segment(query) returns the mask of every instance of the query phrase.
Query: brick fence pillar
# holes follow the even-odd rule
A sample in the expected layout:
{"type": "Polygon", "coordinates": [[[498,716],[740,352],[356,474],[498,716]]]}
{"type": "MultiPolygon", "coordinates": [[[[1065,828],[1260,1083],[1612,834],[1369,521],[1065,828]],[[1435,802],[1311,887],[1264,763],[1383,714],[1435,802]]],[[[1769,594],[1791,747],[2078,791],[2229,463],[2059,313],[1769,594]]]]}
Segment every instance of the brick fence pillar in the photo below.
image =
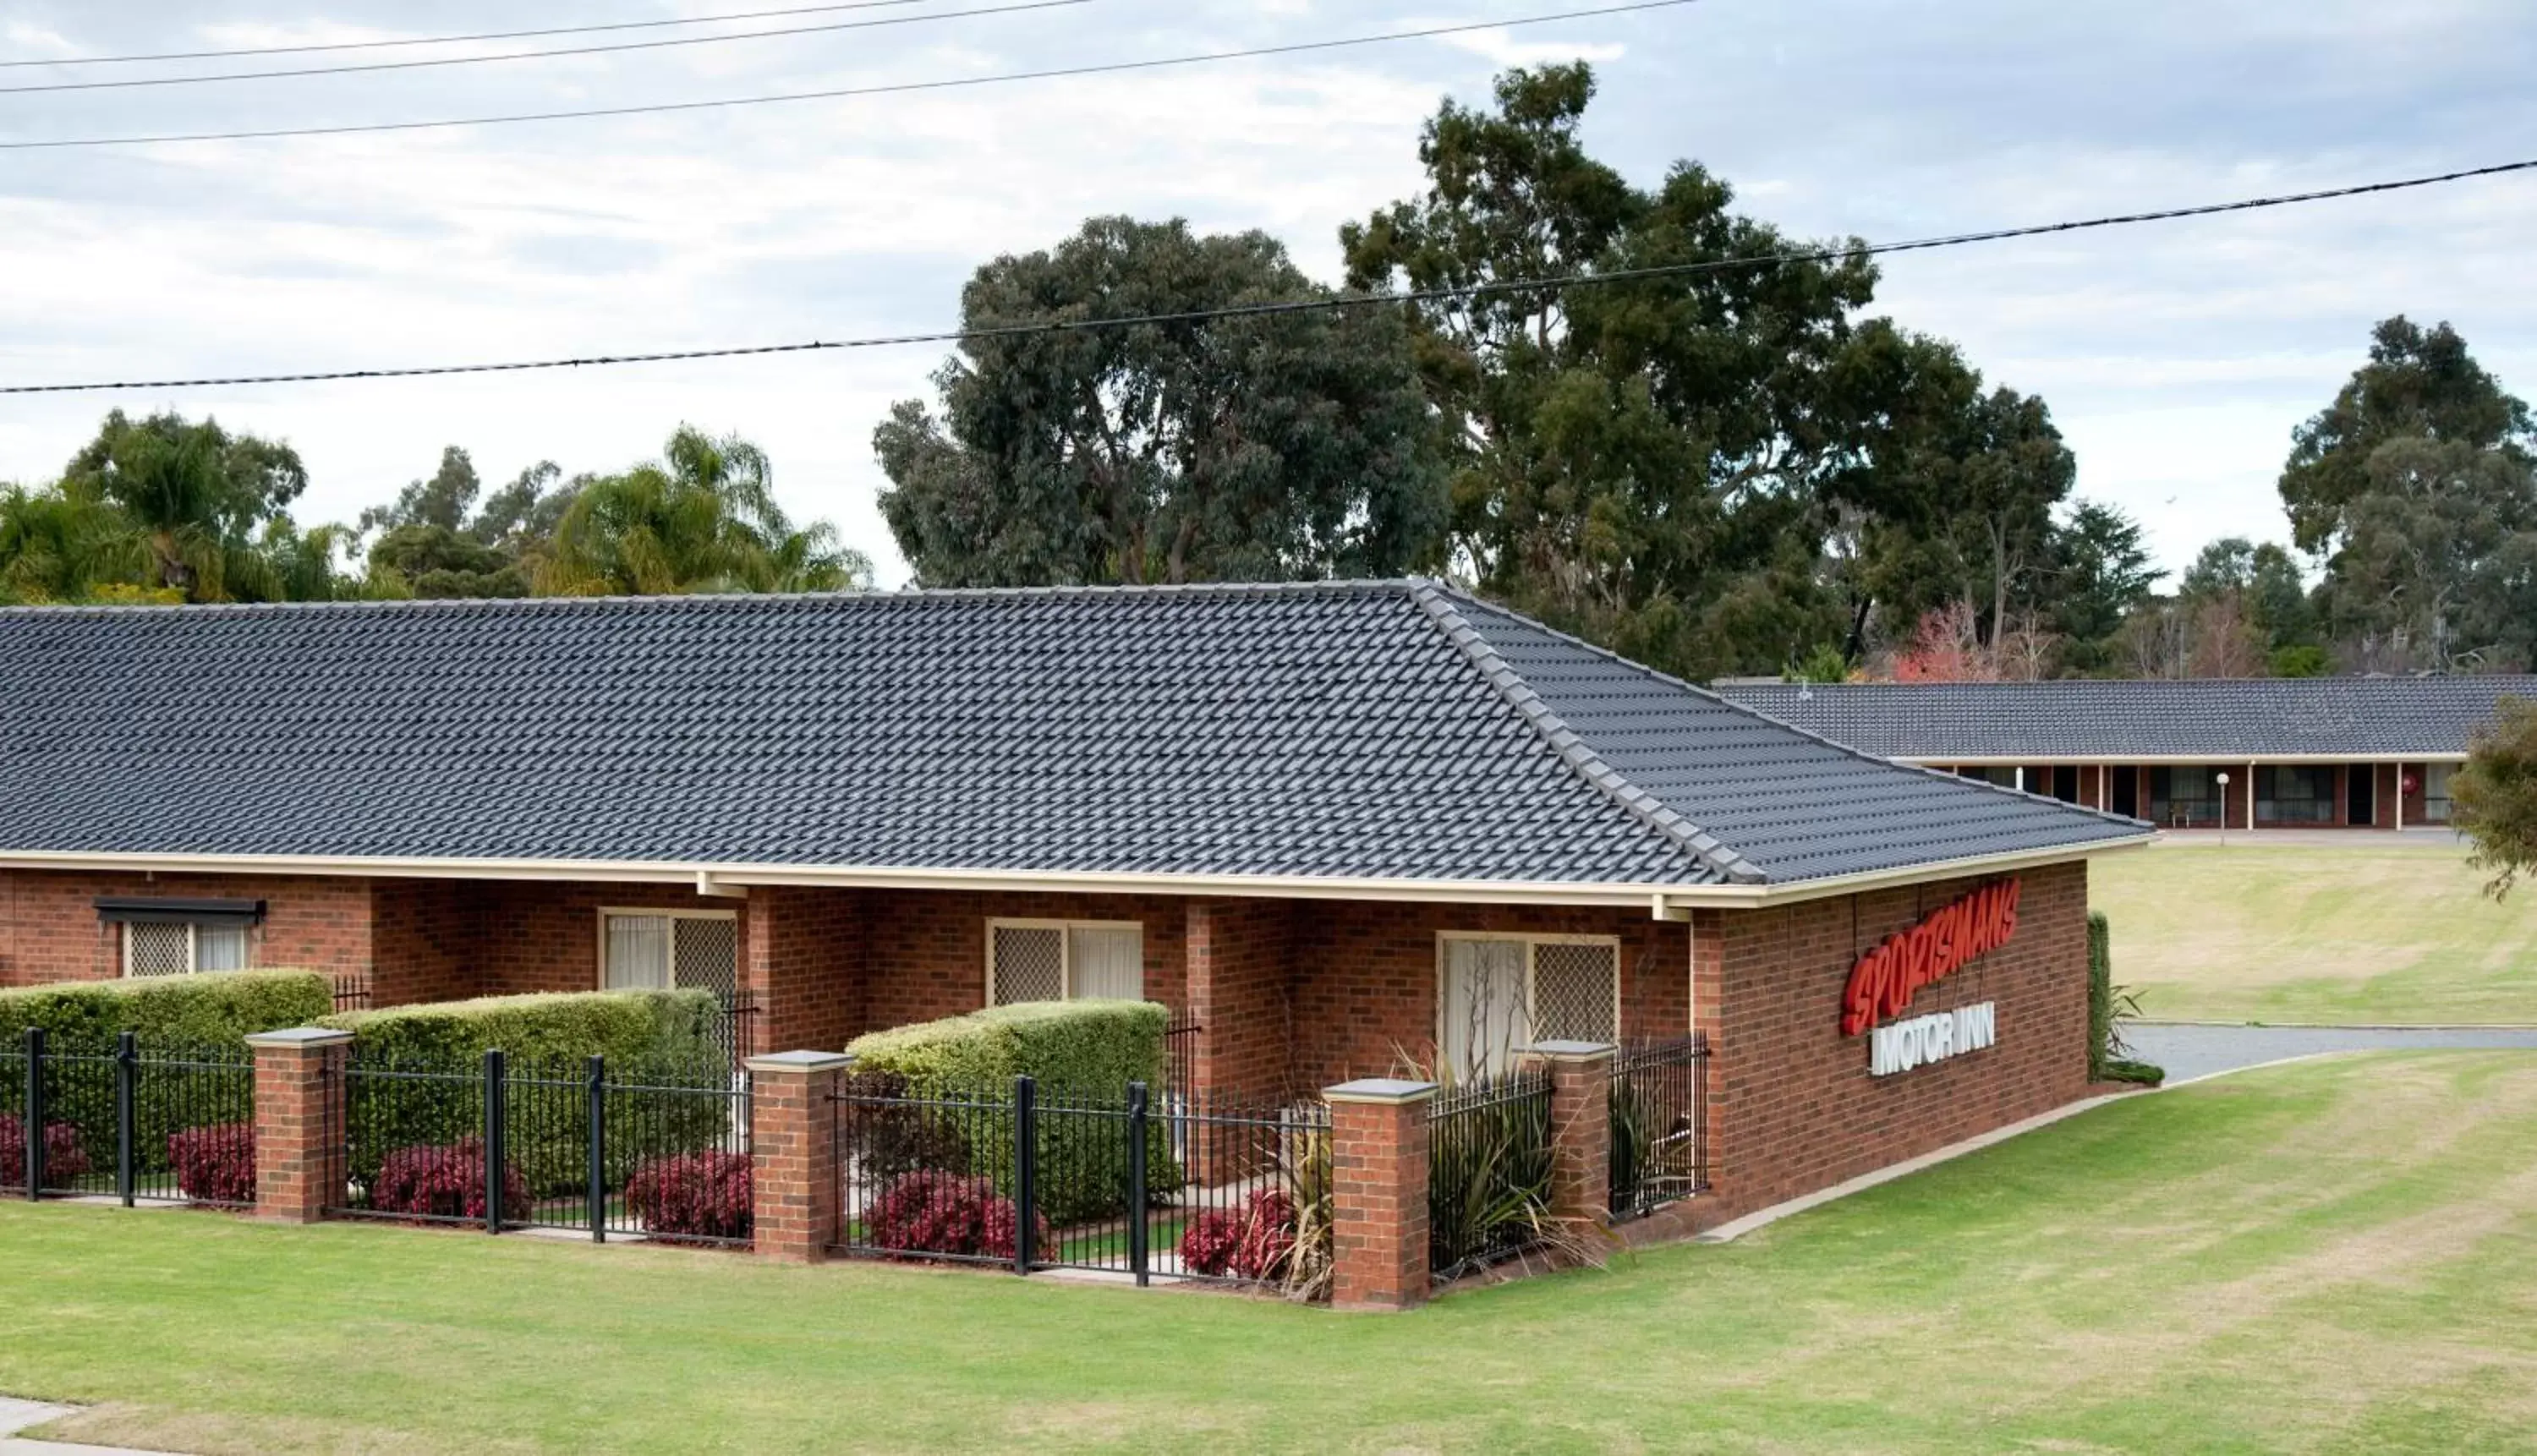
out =
{"type": "Polygon", "coordinates": [[[1427,1199],[1430,1103],[1438,1088],[1432,1083],[1369,1078],[1331,1088],[1325,1094],[1333,1112],[1334,1306],[1344,1309],[1403,1309],[1425,1302],[1431,1282],[1427,1199]]]}
{"type": "Polygon", "coordinates": [[[751,1132],[754,1249],[759,1255],[795,1263],[819,1263],[838,1234],[839,1181],[835,1154],[832,1091],[851,1059],[839,1053],[796,1051],[747,1059],[746,1065],[751,1076],[751,1132]]]}
{"type": "Polygon", "coordinates": [[[345,1181],[342,1106],[344,1087],[337,1049],[353,1041],[352,1032],[301,1027],[246,1037],[255,1060],[254,1118],[256,1176],[255,1216],[261,1220],[305,1224],[321,1220],[328,1205],[343,1197],[345,1181]]]}
{"type": "Polygon", "coordinates": [[[1530,1047],[1522,1055],[1525,1066],[1546,1069],[1551,1082],[1554,1164],[1553,1211],[1558,1217],[1590,1221],[1598,1227],[1609,1222],[1610,1147],[1610,1082],[1615,1047],[1609,1045],[1551,1041],[1530,1047]]]}

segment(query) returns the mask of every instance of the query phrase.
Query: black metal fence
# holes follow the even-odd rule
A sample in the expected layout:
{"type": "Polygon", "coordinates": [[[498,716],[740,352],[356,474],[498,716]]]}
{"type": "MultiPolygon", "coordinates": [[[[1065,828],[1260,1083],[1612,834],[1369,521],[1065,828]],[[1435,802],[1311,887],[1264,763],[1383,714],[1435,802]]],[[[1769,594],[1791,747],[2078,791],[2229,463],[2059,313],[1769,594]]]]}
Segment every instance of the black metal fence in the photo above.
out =
{"type": "Polygon", "coordinates": [[[844,1253],[1002,1265],[1020,1273],[1049,1269],[1094,1270],[1144,1284],[1157,1278],[1285,1287],[1310,1295],[1326,1278],[1329,1259],[1329,1118],[1318,1103],[1283,1108],[1202,1106],[1154,1098],[1146,1084],[1133,1084],[1117,1100],[1044,1097],[1026,1076],[1003,1096],[919,1096],[893,1075],[842,1074],[829,1098],[841,1206],[833,1247],[844,1253]]]}
{"type": "Polygon", "coordinates": [[[0,1098],[0,1185],[27,1197],[106,1197],[124,1202],[187,1202],[219,1206],[251,1206],[255,1198],[254,1064],[243,1048],[143,1049],[129,1032],[103,1045],[58,1043],[32,1029],[21,1044],[0,1056],[8,1088],[0,1098]]]}
{"type": "Polygon", "coordinates": [[[616,1074],[602,1057],[559,1067],[515,1065],[499,1051],[488,1051],[473,1070],[373,1064],[338,1055],[327,1071],[343,1085],[325,1099],[330,1115],[341,1119],[328,1142],[342,1149],[341,1196],[327,1210],[337,1216],[483,1227],[488,1234],[530,1229],[688,1243],[746,1245],[753,1235],[753,1166],[748,1144],[750,1091],[746,1077],[616,1074]]]}
{"type": "Polygon", "coordinates": [[[1622,1049],[1613,1060],[1610,1088],[1609,1209],[1616,1222],[1632,1220],[1707,1188],[1706,1132],[1708,1046],[1704,1036],[1636,1044],[1622,1049]]]}
{"type": "Polygon", "coordinates": [[[724,1059],[732,1068],[738,1069],[750,1057],[762,1054],[760,1036],[763,1018],[761,1009],[755,1002],[744,999],[725,1004],[711,1034],[722,1051],[724,1059]]]}
{"type": "Polygon", "coordinates": [[[1198,1054],[1206,1028],[1194,1020],[1183,1016],[1168,1023],[1165,1033],[1165,1089],[1172,1094],[1185,1096],[1196,1091],[1198,1054]]]}
{"type": "Polygon", "coordinates": [[[1520,1254],[1542,1240],[1553,1223],[1555,1162],[1550,1078],[1535,1069],[1440,1094],[1430,1105],[1428,1203],[1431,1274],[1442,1282],[1520,1254]]]}
{"type": "Polygon", "coordinates": [[[373,1005],[372,987],[366,975],[358,973],[342,973],[332,979],[333,1008],[338,1013],[370,1010],[373,1005]]]}

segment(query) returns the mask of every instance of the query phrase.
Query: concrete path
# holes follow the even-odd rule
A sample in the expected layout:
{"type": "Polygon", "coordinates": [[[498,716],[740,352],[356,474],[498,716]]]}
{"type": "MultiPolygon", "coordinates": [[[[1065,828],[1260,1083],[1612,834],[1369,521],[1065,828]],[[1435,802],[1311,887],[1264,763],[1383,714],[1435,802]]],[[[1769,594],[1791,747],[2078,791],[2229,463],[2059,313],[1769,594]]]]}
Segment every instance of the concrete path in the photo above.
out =
{"type": "Polygon", "coordinates": [[[2537,1049],[2537,1029],[2401,1029],[2212,1026],[2143,1023],[2127,1029],[2126,1039],[2139,1058],[2166,1068],[2171,1083],[2293,1057],[2339,1051],[2424,1049],[2537,1049]]]}

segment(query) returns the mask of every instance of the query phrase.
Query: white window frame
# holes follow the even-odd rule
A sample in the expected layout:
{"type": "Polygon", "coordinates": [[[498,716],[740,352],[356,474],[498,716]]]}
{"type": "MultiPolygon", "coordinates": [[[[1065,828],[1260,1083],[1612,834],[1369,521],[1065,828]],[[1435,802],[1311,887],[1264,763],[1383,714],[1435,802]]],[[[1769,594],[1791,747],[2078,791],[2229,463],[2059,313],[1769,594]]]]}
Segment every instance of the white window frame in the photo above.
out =
{"type": "Polygon", "coordinates": [[[136,976],[133,968],[134,950],[132,931],[138,924],[167,925],[180,923],[186,932],[187,970],[172,975],[183,976],[230,974],[234,970],[254,969],[257,938],[252,925],[221,923],[211,927],[238,930],[242,938],[241,966],[229,970],[206,971],[201,966],[201,933],[207,923],[199,921],[127,921],[118,927],[121,978],[129,980],[168,980],[173,976],[148,977],[136,976]]]}
{"type": "Polygon", "coordinates": [[[1611,948],[1613,960],[1612,1029],[1616,1045],[1623,1031],[1623,961],[1621,936],[1609,935],[1473,931],[1449,929],[1437,931],[1435,951],[1435,1000],[1434,1043],[1440,1056],[1447,1042],[1447,1020],[1450,998],[1449,942],[1457,941],[1515,943],[1525,945],[1525,1013],[1528,1030],[1537,1024],[1535,985],[1538,948],[1545,945],[1594,945],[1611,948]]]}
{"type": "MultiPolygon", "coordinates": [[[[608,922],[611,917],[637,917],[653,918],[729,921],[735,926],[734,994],[741,992],[741,980],[746,970],[738,929],[739,913],[735,910],[673,909],[633,906],[605,906],[597,910],[595,951],[595,988],[608,990],[608,922]]],[[[675,982],[676,965],[676,929],[672,926],[672,975],[675,982]]]]}
{"type": "Polygon", "coordinates": [[[1007,1004],[998,1001],[995,958],[998,929],[1048,929],[1060,931],[1061,1001],[1074,1000],[1073,931],[1078,929],[1122,930],[1133,929],[1138,931],[1139,984],[1142,989],[1146,927],[1141,919],[1040,918],[990,918],[985,920],[984,939],[985,977],[983,990],[985,1007],[1007,1004]]]}

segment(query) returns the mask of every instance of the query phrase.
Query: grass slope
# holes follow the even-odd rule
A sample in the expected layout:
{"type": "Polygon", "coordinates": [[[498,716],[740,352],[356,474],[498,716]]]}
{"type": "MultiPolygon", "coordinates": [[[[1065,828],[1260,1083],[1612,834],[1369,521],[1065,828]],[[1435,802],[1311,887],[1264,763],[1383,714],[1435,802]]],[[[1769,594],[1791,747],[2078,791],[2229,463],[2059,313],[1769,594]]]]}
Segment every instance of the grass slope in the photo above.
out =
{"type": "Polygon", "coordinates": [[[0,1207],[0,1272],[11,1337],[0,1341],[0,1393],[103,1405],[50,1434],[197,1450],[1080,1450],[1925,1452],[2504,1452],[2537,1448],[2537,1056],[2437,1053],[2301,1064],[2120,1103],[1724,1245],[1668,1247],[1618,1266],[1465,1294],[1409,1316],[1340,1316],[1263,1301],[868,1266],[787,1269],[722,1256],[354,1226],[279,1230],[215,1216],[52,1205],[0,1207]]]}
{"type": "Polygon", "coordinates": [[[2362,847],[2177,846],[2113,856],[2091,866],[2091,899],[2114,926],[2114,980],[2139,990],[2144,1014],[2153,1018],[2326,1024],[2537,1024],[2537,896],[2524,889],[2500,905],[2480,894],[2484,876],[2464,865],[2464,851],[2444,844],[2362,847]]]}

